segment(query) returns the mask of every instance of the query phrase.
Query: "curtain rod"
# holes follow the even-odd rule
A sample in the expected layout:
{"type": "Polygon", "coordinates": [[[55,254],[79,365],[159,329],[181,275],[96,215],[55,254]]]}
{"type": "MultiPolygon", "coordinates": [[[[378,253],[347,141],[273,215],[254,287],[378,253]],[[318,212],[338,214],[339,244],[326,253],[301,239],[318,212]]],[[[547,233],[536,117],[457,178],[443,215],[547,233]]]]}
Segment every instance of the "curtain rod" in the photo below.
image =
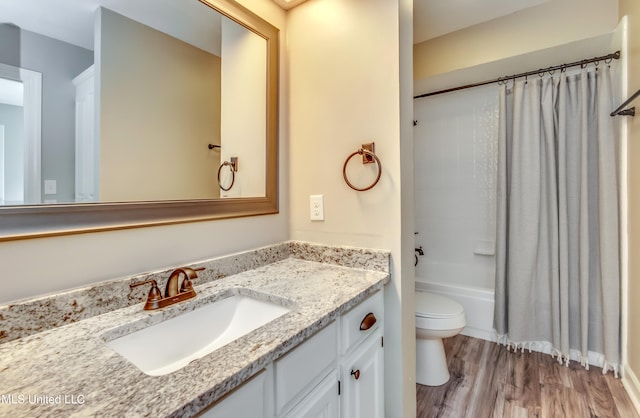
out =
{"type": "Polygon", "coordinates": [[[501,77],[495,79],[456,87],[423,94],[413,97],[416,99],[441,94],[465,89],[494,83],[503,82],[513,79],[534,75],[539,75],[547,72],[551,73],[557,70],[562,70],[570,67],[579,66],[584,66],[589,63],[603,61],[607,61],[620,58],[620,51],[615,52],[607,55],[560,65],[513,75],[501,77]]]}
{"type": "Polygon", "coordinates": [[[640,89],[637,91],[624,102],[615,110],[609,115],[612,116],[620,115],[627,116],[635,116],[635,107],[632,107],[628,109],[623,109],[636,98],[640,95],[640,89]]]}

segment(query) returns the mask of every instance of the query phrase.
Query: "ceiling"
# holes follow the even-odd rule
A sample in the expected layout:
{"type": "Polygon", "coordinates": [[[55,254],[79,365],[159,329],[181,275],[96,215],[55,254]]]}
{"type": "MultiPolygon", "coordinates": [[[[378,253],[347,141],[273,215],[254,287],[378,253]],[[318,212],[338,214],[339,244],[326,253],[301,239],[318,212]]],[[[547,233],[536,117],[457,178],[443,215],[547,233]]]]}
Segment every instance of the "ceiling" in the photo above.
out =
{"type": "Polygon", "coordinates": [[[504,16],[531,7],[541,4],[550,0],[414,0],[414,43],[418,43],[468,27],[504,16]]]}
{"type": "Polygon", "coordinates": [[[0,0],[0,23],[12,23],[23,29],[35,32],[79,46],[93,50],[94,14],[96,9],[102,6],[165,33],[219,56],[220,24],[220,14],[208,12],[212,10],[197,0],[28,0],[0,0]]]}
{"type": "MultiPolygon", "coordinates": [[[[198,25],[184,25],[179,29],[181,33],[172,34],[177,38],[214,53],[215,47],[210,45],[212,39],[219,39],[219,22],[211,29],[211,15],[202,12],[204,6],[197,0],[5,0],[0,2],[0,18],[3,22],[15,24],[25,29],[38,32],[89,49],[93,49],[93,14],[97,7],[103,6],[159,30],[170,33],[166,28],[168,21],[172,21],[181,16],[196,21],[198,25]]],[[[550,0],[414,0],[414,44],[538,5],[550,0]]],[[[302,0],[273,0],[287,8],[297,5],[302,0]]]]}

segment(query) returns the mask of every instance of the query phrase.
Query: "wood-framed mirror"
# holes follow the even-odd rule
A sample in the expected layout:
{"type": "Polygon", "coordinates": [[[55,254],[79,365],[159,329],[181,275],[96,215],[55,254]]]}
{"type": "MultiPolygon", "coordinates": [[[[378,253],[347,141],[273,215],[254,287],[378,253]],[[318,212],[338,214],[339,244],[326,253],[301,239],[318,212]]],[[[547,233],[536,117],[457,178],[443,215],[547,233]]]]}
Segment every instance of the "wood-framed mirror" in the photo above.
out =
{"type": "MultiPolygon", "coordinates": [[[[92,232],[278,213],[278,132],[279,30],[233,0],[153,0],[133,2],[126,0],[66,0],[73,3],[92,3],[94,42],[91,83],[96,89],[94,125],[84,129],[98,138],[93,152],[89,146],[89,162],[96,161],[97,169],[82,172],[81,148],[76,142],[83,125],[78,123],[82,112],[77,99],[74,104],[75,142],[75,196],[56,200],[55,189],[61,190],[62,182],[51,181],[52,174],[46,174],[47,158],[64,159],[57,150],[63,147],[44,142],[45,138],[54,125],[47,117],[47,93],[41,92],[42,104],[31,107],[42,111],[42,115],[24,110],[23,121],[41,117],[41,124],[24,130],[29,135],[35,135],[36,141],[26,142],[21,176],[25,184],[31,182],[31,189],[25,185],[22,198],[0,206],[0,241],[92,232]],[[197,85],[194,90],[172,91],[170,100],[154,92],[148,103],[168,103],[168,116],[148,115],[151,105],[134,101],[126,96],[132,84],[122,80],[122,74],[127,77],[136,72],[135,59],[118,58],[119,67],[127,68],[118,75],[117,84],[106,84],[114,61],[106,59],[109,41],[120,55],[127,43],[134,56],[136,46],[145,45],[139,41],[112,40],[104,35],[115,18],[118,25],[130,26],[130,17],[121,15],[118,4],[138,3],[145,15],[155,15],[158,7],[166,3],[172,8],[197,5],[220,15],[222,19],[219,47],[220,52],[234,47],[246,31],[265,48],[258,53],[259,65],[249,64],[250,68],[260,68],[261,73],[253,76],[258,84],[249,84],[246,72],[225,67],[226,63],[242,61],[242,54],[221,55],[217,69],[219,79],[216,98],[219,113],[211,112],[199,116],[213,126],[212,133],[181,135],[191,128],[196,114],[207,107],[199,102],[193,105],[175,104],[176,96],[200,96],[199,91],[210,91],[197,85]],[[160,153],[161,136],[180,123],[184,123],[179,133],[166,134],[173,137],[198,136],[197,155],[178,155],[186,146],[174,147],[165,152],[172,159],[155,163],[158,171],[153,173],[150,161],[160,153]],[[175,180],[195,166],[198,158],[203,159],[206,181],[200,191],[192,192],[203,177],[188,179],[172,186],[175,180]],[[168,124],[148,132],[138,130],[166,119],[168,124]],[[173,111],[186,113],[190,117],[187,122],[178,122],[173,111]],[[118,194],[128,188],[128,183],[135,183],[135,194],[118,194]],[[261,91],[257,99],[247,96],[247,85],[251,91],[261,91]],[[237,162],[236,171],[223,164],[234,158],[237,162]],[[107,155],[126,156],[116,162],[106,159],[107,155]],[[236,78],[235,86],[246,91],[232,90],[234,74],[236,78]],[[229,175],[235,176],[235,189],[230,184],[229,175]],[[224,99],[230,95],[235,98],[235,104],[224,99]],[[247,103],[255,104],[251,111],[247,111],[247,103]],[[172,187],[178,192],[163,194],[172,187]],[[111,121],[119,111],[122,118],[111,121]],[[159,184],[157,195],[150,193],[159,184]],[[145,183],[141,180],[145,175],[151,179],[145,183]],[[240,182],[244,180],[253,181],[253,185],[240,182]],[[110,146],[120,141],[119,147],[110,146]],[[246,120],[250,112],[253,119],[246,120]]],[[[38,71],[33,75],[29,65],[21,65],[31,32],[14,22],[0,22],[0,34],[0,38],[18,40],[18,47],[0,45],[0,76],[23,83],[25,101],[48,88],[46,81],[38,81],[38,71]],[[14,52],[15,60],[7,59],[7,51],[14,52]]],[[[141,71],[147,80],[175,62],[173,57],[163,66],[155,55],[149,59],[156,69],[141,71]]],[[[32,11],[38,9],[34,3],[48,0],[8,0],[32,11]]],[[[196,25],[181,22],[182,31],[196,33],[196,25]]],[[[84,71],[74,79],[65,80],[69,87],[86,75],[84,71]]],[[[16,160],[0,155],[4,165],[16,160]]],[[[0,192],[9,192],[10,186],[0,185],[0,192]]],[[[173,85],[179,83],[165,80],[159,82],[173,85]]],[[[152,24],[146,22],[142,25],[146,31],[152,24]]],[[[117,26],[119,34],[129,32],[117,26]]],[[[3,125],[0,108],[0,134],[3,125]]],[[[160,90],[151,85],[150,92],[160,90]]],[[[44,73],[44,80],[53,78],[44,73]]],[[[64,107],[56,101],[55,108],[64,107]]]]}

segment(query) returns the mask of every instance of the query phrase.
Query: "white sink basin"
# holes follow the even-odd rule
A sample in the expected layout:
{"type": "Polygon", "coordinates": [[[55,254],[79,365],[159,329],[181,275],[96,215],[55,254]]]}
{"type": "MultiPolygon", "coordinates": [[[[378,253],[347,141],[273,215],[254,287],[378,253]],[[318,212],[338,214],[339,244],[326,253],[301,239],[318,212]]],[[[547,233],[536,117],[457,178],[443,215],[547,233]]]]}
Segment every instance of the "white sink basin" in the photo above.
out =
{"type": "Polygon", "coordinates": [[[234,295],[124,336],[107,342],[107,345],[122,355],[146,374],[154,376],[168,374],[185,366],[194,360],[202,357],[289,312],[289,308],[243,295],[234,295]]]}

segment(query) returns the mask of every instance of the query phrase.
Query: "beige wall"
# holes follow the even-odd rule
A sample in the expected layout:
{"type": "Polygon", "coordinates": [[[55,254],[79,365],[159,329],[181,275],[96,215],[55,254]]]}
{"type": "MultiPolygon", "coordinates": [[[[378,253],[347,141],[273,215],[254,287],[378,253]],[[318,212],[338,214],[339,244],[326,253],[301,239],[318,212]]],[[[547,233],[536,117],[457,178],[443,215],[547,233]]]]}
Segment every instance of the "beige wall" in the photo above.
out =
{"type": "MultiPolygon", "coordinates": [[[[235,173],[235,181],[229,191],[220,191],[221,197],[262,197],[266,195],[265,187],[266,151],[264,140],[266,136],[266,124],[254,122],[264,120],[266,112],[266,96],[267,92],[265,79],[267,59],[266,54],[266,40],[225,17],[222,20],[222,97],[221,126],[221,148],[219,152],[222,161],[231,161],[231,157],[237,157],[239,171],[235,173]]],[[[221,172],[221,180],[225,188],[229,187],[233,178],[228,175],[232,173],[225,167],[221,172]]]]}
{"type": "Polygon", "coordinates": [[[215,174],[219,164],[219,154],[208,150],[208,143],[220,144],[220,91],[221,61],[219,57],[106,9],[102,9],[101,18],[99,70],[101,96],[100,151],[100,201],[114,201],[212,198],[220,196],[215,174]]]}
{"type": "Polygon", "coordinates": [[[414,45],[414,79],[420,79],[434,75],[548,48],[611,32],[618,22],[618,13],[617,0],[554,0],[513,14],[414,45]]]}
{"type": "MultiPolygon", "coordinates": [[[[334,244],[389,249],[392,254],[392,283],[387,287],[385,305],[385,391],[386,417],[409,417],[415,414],[415,372],[413,291],[414,285],[409,252],[406,243],[413,240],[413,211],[410,199],[412,167],[410,146],[412,142],[411,121],[411,18],[412,1],[369,0],[365,2],[353,0],[311,0],[291,10],[288,17],[290,85],[289,99],[290,113],[289,127],[291,144],[289,163],[290,171],[290,225],[292,239],[334,244]],[[380,182],[371,190],[363,192],[352,191],[343,181],[342,168],[346,157],[365,143],[375,141],[376,152],[382,161],[383,171],[380,182]],[[324,194],[324,222],[309,221],[309,195],[324,194]],[[410,159],[407,165],[401,165],[402,157],[410,159]]],[[[375,167],[366,167],[372,171],[359,185],[363,186],[375,178],[375,167]]],[[[356,170],[359,159],[355,158],[351,160],[356,170]]]]}
{"type": "MultiPolygon", "coordinates": [[[[400,199],[401,203],[399,267],[394,260],[394,271],[401,279],[399,293],[401,300],[400,317],[394,323],[400,322],[401,329],[399,335],[402,339],[402,343],[398,350],[401,358],[386,366],[385,373],[392,367],[400,369],[390,377],[401,378],[398,388],[402,393],[397,401],[402,403],[396,408],[388,408],[389,416],[401,407],[402,417],[411,418],[416,410],[416,394],[414,389],[416,384],[415,321],[415,279],[414,256],[415,243],[414,208],[414,149],[413,126],[413,0],[399,0],[399,35],[400,39],[399,58],[400,86],[400,161],[401,194],[400,199]]],[[[393,379],[386,379],[387,387],[396,383],[393,379]]],[[[387,399],[398,395],[395,391],[387,394],[387,399]]]]}
{"type": "MultiPolygon", "coordinates": [[[[280,214],[274,215],[253,217],[96,233],[91,233],[59,237],[0,242],[0,261],[5,279],[0,296],[0,303],[59,291],[111,279],[147,272],[172,268],[183,264],[280,242],[288,239],[288,168],[286,163],[281,163],[279,181],[280,214]]],[[[281,30],[280,57],[281,74],[280,87],[281,97],[285,97],[287,81],[285,35],[286,13],[270,0],[240,0],[243,5],[261,16],[281,30]]],[[[288,143],[286,132],[280,131],[279,161],[287,161],[288,143]]],[[[286,125],[288,118],[286,106],[280,105],[280,125],[286,125]]]]}
{"type": "MultiPolygon", "coordinates": [[[[640,302],[640,259],[638,255],[640,251],[640,117],[628,118],[628,195],[629,203],[628,208],[629,260],[628,307],[629,305],[627,332],[627,357],[628,367],[635,376],[635,397],[640,403],[640,387],[637,380],[640,376],[640,302]]],[[[628,48],[628,54],[629,94],[635,93],[640,88],[640,3],[636,0],[620,0],[620,17],[627,15],[629,19],[628,48]]],[[[640,109],[640,104],[637,99],[634,105],[640,109]]]]}

